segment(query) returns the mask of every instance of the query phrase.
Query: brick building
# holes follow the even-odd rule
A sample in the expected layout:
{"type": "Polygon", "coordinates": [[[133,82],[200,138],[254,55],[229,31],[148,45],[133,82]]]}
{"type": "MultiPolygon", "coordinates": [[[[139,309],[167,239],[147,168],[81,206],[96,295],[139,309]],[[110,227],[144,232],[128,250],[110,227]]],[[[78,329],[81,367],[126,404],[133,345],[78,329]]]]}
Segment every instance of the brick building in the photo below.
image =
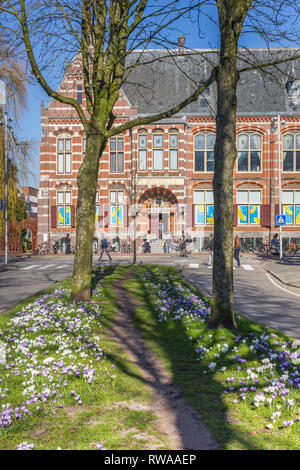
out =
{"type": "MultiPolygon", "coordinates": [[[[198,101],[189,105],[179,114],[170,119],[133,129],[111,139],[101,160],[95,209],[95,238],[99,238],[102,232],[108,232],[108,238],[128,238],[133,236],[133,205],[135,192],[138,208],[136,222],[137,233],[140,238],[149,230],[160,238],[168,231],[179,234],[184,230],[193,240],[193,249],[202,250],[209,235],[213,231],[214,213],[212,185],[214,159],[216,88],[213,84],[198,101]]],[[[300,101],[299,96],[300,82],[297,78],[297,60],[284,65],[286,73],[275,82],[271,76],[263,76],[256,70],[242,74],[238,85],[237,134],[238,155],[234,172],[234,227],[243,243],[259,246],[276,231],[275,216],[279,211],[278,133],[274,131],[274,118],[279,115],[285,120],[281,127],[280,148],[283,210],[287,224],[283,229],[283,238],[300,240],[300,101]]],[[[85,152],[85,135],[80,121],[73,108],[52,100],[47,108],[41,108],[42,137],[40,159],[40,187],[38,199],[38,240],[59,239],[69,234],[74,239],[77,192],[76,176],[85,152]]],[[[215,59],[214,53],[208,50],[201,50],[198,60],[186,54],[181,42],[180,55],[173,59],[165,59],[165,52],[158,50],[144,52],[143,57],[151,64],[139,66],[134,72],[134,81],[124,85],[114,109],[117,124],[141,115],[152,114],[169,108],[191,94],[194,88],[193,78],[206,79],[215,59]]],[[[78,55],[67,67],[59,91],[78,99],[85,106],[85,99],[80,71],[80,59],[78,55]]],[[[270,52],[258,49],[253,51],[257,59],[263,61],[270,52]]],[[[135,62],[140,53],[136,51],[128,57],[129,64],[135,62]]]]}
{"type": "Polygon", "coordinates": [[[39,189],[28,186],[23,186],[21,189],[21,193],[24,198],[26,204],[28,209],[28,213],[29,219],[35,220],[37,219],[38,207],[38,190],[39,189]]]}

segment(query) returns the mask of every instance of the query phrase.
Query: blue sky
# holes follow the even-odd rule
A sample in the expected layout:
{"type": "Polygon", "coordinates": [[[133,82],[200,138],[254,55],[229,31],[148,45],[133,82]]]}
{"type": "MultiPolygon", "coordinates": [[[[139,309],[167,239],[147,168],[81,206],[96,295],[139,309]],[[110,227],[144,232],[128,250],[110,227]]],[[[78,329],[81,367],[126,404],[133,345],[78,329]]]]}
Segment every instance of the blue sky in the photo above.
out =
{"type": "MultiPolygon", "coordinates": [[[[28,183],[35,187],[39,187],[39,147],[41,136],[40,111],[42,100],[46,107],[49,102],[49,97],[42,89],[39,84],[32,84],[28,86],[28,97],[27,106],[18,122],[17,131],[19,137],[33,141],[34,157],[30,168],[31,174],[28,183]]],[[[172,35],[175,43],[179,35],[184,34],[186,39],[185,42],[187,48],[203,48],[218,47],[218,31],[216,26],[206,18],[204,16],[201,26],[202,38],[198,33],[198,27],[196,23],[192,23],[188,20],[182,19],[178,26],[178,30],[173,30],[172,35]]],[[[263,41],[257,36],[248,34],[241,42],[248,47],[264,47],[263,41]]],[[[52,83],[55,88],[59,83],[52,83]]]]}

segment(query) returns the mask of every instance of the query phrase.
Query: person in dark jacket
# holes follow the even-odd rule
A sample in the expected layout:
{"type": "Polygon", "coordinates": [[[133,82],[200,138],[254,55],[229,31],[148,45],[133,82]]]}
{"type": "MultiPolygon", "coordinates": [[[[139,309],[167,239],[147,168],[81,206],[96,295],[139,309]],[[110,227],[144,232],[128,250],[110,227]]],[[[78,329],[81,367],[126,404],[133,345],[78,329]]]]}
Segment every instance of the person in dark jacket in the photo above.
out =
{"type": "Polygon", "coordinates": [[[106,253],[109,259],[109,261],[112,261],[112,259],[108,251],[108,242],[104,234],[102,234],[101,243],[101,253],[100,255],[99,262],[101,262],[104,251],[106,253]]]}
{"type": "Polygon", "coordinates": [[[71,252],[71,240],[68,232],[67,235],[65,239],[66,247],[66,254],[70,254],[71,252]]]}
{"type": "Polygon", "coordinates": [[[207,268],[212,268],[212,263],[214,247],[214,235],[212,232],[210,235],[210,239],[208,247],[209,249],[209,260],[207,266],[207,268]]]}

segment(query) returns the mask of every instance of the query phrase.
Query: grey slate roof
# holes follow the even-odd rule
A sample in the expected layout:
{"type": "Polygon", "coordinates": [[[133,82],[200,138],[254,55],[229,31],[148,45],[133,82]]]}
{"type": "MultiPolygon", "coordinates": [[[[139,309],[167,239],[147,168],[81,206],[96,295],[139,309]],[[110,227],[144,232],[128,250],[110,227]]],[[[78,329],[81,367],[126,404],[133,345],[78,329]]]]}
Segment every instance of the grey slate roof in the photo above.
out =
{"type": "MultiPolygon", "coordinates": [[[[140,65],[133,70],[123,88],[126,95],[133,106],[138,105],[139,114],[153,114],[170,108],[190,95],[195,89],[195,84],[208,78],[212,68],[217,62],[217,52],[210,50],[187,51],[183,56],[166,57],[166,52],[162,50],[153,50],[142,53],[138,52],[131,53],[127,60],[127,65],[132,65],[139,59],[140,65]]],[[[241,74],[237,89],[238,103],[237,114],[300,114],[300,59],[295,59],[287,63],[265,69],[263,73],[258,70],[247,71],[241,74]],[[287,86],[289,76],[293,78],[287,86]]],[[[290,57],[300,52],[295,49],[270,49],[252,49],[247,51],[240,51],[239,67],[243,67],[255,63],[265,63],[283,56],[290,57]]],[[[199,97],[197,102],[192,103],[182,110],[180,114],[210,115],[214,116],[216,108],[216,85],[212,84],[209,93],[199,97]]]]}

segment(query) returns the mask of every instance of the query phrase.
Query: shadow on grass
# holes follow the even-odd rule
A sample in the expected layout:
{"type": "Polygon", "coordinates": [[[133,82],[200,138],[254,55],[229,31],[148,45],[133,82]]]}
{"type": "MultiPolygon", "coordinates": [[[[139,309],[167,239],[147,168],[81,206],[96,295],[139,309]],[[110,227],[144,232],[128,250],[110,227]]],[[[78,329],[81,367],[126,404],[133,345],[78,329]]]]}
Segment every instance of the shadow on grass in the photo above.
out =
{"type": "MultiPolygon", "coordinates": [[[[228,390],[231,384],[223,385],[215,377],[215,372],[208,372],[207,366],[197,359],[195,343],[190,340],[191,329],[196,329],[197,325],[190,323],[190,331],[181,321],[159,322],[155,310],[155,306],[149,292],[145,288],[144,283],[140,275],[127,282],[128,291],[142,303],[136,310],[135,323],[144,338],[165,361],[175,383],[179,386],[188,402],[201,416],[223,448],[230,448],[253,449],[257,448],[257,441],[255,437],[250,435],[251,427],[248,423],[234,422],[233,416],[234,408],[227,405],[225,399],[224,391],[228,390]],[[244,430],[240,431],[243,424],[244,430]],[[158,351],[156,345],[159,345],[158,351]]],[[[221,342],[225,334],[228,341],[232,345],[227,352],[218,358],[218,367],[224,367],[235,372],[239,363],[251,364],[259,357],[264,355],[267,344],[260,340],[260,348],[256,355],[245,347],[245,354],[235,354],[234,358],[228,357],[239,340],[241,335],[247,340],[261,335],[264,330],[262,326],[244,320],[241,324],[241,330],[235,332],[224,330],[210,330],[209,334],[205,335],[205,347],[208,349],[221,342]]],[[[153,273],[153,266],[144,268],[136,267],[137,274],[143,274],[147,270],[151,281],[159,287],[163,281],[153,273]]],[[[176,282],[179,281],[193,290],[189,284],[181,280],[173,268],[163,268],[166,275],[170,274],[175,277],[174,284],[169,291],[176,290],[176,282]]],[[[256,394],[267,385],[262,378],[254,383],[256,394]]],[[[180,417],[178,416],[177,425],[180,430],[180,417]]],[[[282,373],[282,369],[278,366],[278,372],[282,373]]],[[[183,435],[183,446],[186,445],[183,435]]],[[[188,309],[188,304],[183,308],[188,309]]],[[[143,362],[142,357],[139,362],[143,362]]]]}

